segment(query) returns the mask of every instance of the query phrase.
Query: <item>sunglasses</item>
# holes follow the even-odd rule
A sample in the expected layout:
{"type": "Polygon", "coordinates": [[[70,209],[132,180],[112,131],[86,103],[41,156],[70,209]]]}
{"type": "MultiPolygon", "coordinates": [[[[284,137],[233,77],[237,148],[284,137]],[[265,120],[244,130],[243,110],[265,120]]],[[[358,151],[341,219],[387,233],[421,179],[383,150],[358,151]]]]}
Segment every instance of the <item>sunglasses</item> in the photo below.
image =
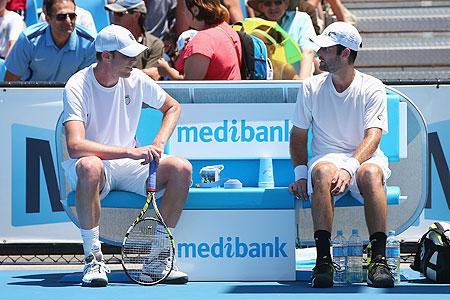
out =
{"type": "Polygon", "coordinates": [[[282,4],[283,4],[284,0],[276,0],[274,1],[265,1],[264,0],[263,5],[267,7],[271,7],[274,4],[278,6],[282,4]]]}
{"type": "Polygon", "coordinates": [[[77,16],[77,14],[75,13],[62,13],[54,15],[55,19],[58,21],[65,21],[67,18],[68,17],[73,21],[77,16]]]}

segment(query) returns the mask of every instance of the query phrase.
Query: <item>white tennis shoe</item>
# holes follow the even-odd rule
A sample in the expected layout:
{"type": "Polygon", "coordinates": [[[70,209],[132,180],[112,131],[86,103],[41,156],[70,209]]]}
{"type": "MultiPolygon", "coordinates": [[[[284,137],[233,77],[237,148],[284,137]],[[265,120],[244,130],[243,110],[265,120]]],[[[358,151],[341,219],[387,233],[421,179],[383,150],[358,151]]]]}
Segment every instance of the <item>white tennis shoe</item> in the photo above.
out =
{"type": "MultiPolygon", "coordinates": [[[[152,275],[157,274],[158,278],[164,277],[169,271],[171,262],[170,263],[171,258],[169,257],[162,261],[157,259],[152,260],[147,260],[143,265],[141,276],[141,280],[149,282],[153,282],[152,275]]],[[[179,268],[174,264],[172,269],[169,274],[168,277],[163,280],[162,283],[171,284],[184,284],[188,282],[188,275],[185,273],[179,270],[179,268]]]]}
{"type": "Polygon", "coordinates": [[[92,253],[87,257],[85,259],[85,264],[83,272],[82,286],[89,287],[103,287],[108,284],[108,280],[107,273],[110,273],[110,269],[104,264],[103,256],[101,252],[92,253]]]}

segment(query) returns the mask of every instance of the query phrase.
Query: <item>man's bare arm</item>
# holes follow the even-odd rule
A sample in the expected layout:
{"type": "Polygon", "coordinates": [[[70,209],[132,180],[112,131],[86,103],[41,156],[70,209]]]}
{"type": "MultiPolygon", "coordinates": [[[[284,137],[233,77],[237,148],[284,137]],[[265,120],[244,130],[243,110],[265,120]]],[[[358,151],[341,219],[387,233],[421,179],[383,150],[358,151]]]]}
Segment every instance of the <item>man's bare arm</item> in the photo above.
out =
{"type": "Polygon", "coordinates": [[[353,156],[355,158],[361,163],[362,163],[372,157],[372,156],[378,147],[381,139],[382,134],[382,130],[379,128],[369,128],[365,130],[365,135],[363,140],[354,153],[353,156]]]}
{"type": "Polygon", "coordinates": [[[294,167],[300,165],[306,165],[308,156],[307,151],[308,129],[303,129],[293,126],[290,135],[290,142],[289,146],[291,158],[292,163],[294,167]]]}
{"type": "Polygon", "coordinates": [[[175,128],[181,113],[181,106],[174,98],[167,94],[165,103],[163,105],[159,110],[163,113],[163,117],[161,127],[153,142],[153,145],[163,150],[168,140],[172,134],[175,128]]]}

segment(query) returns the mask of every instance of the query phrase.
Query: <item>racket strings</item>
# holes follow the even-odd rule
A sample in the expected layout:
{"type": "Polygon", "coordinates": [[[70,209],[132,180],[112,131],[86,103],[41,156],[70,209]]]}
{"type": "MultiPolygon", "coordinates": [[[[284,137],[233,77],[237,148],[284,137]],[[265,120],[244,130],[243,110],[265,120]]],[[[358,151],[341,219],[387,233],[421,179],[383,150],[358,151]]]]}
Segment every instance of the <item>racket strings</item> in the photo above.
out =
{"type": "Polygon", "coordinates": [[[170,270],[173,263],[171,259],[173,252],[172,242],[171,238],[162,225],[155,221],[145,219],[137,224],[129,233],[127,239],[124,243],[122,253],[124,266],[129,275],[137,282],[146,283],[158,282],[163,279],[170,270]]]}

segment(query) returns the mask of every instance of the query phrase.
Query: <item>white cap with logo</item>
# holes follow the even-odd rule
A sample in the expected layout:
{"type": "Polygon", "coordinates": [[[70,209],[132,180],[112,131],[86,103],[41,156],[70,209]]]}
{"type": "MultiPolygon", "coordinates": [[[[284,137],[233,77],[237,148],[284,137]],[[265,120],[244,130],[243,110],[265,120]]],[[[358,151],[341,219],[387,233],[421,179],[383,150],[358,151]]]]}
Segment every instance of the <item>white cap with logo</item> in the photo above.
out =
{"type": "Polygon", "coordinates": [[[96,52],[111,51],[117,51],[128,57],[135,57],[148,48],[136,41],[136,40],[130,31],[123,27],[118,25],[109,25],[104,28],[99,32],[95,41],[95,46],[96,52]]]}
{"type": "Polygon", "coordinates": [[[105,5],[105,9],[106,9],[113,12],[127,12],[125,11],[130,10],[137,11],[143,13],[147,13],[147,11],[145,3],[143,0],[118,0],[113,3],[107,4],[105,5]]]}
{"type": "Polygon", "coordinates": [[[320,47],[330,47],[339,44],[357,52],[362,45],[362,39],[357,29],[352,25],[348,23],[344,22],[334,22],[324,29],[324,31],[319,35],[315,37],[310,39],[314,43],[320,47]]]}

